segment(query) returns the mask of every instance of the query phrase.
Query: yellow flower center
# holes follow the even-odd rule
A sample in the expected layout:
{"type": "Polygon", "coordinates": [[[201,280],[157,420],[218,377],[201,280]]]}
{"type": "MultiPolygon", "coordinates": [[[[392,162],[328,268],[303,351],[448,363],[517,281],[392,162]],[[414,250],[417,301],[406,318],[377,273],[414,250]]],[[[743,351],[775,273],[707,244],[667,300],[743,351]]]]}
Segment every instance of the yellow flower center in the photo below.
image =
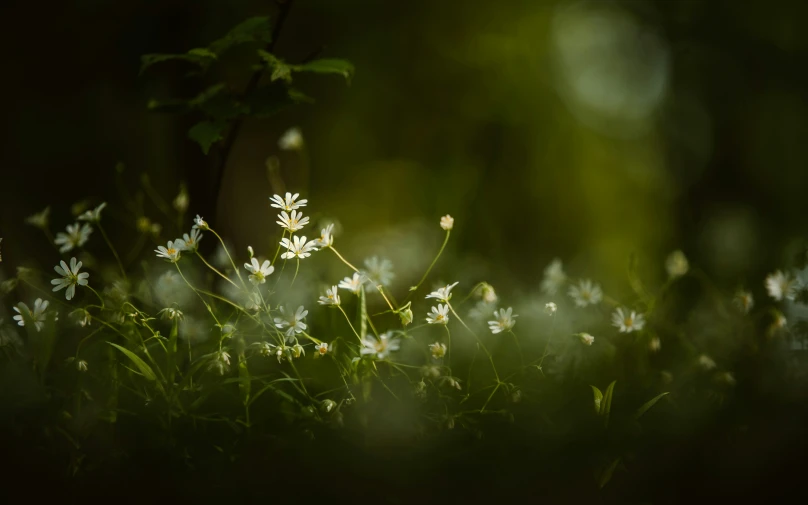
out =
{"type": "Polygon", "coordinates": [[[169,255],[173,255],[176,254],[176,249],[172,248],[168,248],[167,250],[167,254],[169,255]]]}
{"type": "Polygon", "coordinates": [[[628,327],[632,327],[633,325],[633,318],[631,317],[626,317],[624,320],[624,326],[628,327]]]}

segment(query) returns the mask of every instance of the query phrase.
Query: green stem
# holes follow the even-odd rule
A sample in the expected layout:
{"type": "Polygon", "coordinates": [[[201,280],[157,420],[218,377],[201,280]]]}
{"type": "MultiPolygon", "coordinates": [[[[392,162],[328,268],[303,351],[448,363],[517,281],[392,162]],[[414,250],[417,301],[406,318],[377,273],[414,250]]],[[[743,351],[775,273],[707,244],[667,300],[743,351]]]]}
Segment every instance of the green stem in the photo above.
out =
{"type": "Polygon", "coordinates": [[[108,237],[99,220],[96,224],[104,239],[106,243],[112,252],[114,256],[122,274],[123,278],[128,281],[128,278],[125,269],[121,260],[115,248],[108,237]]]}
{"type": "Polygon", "coordinates": [[[208,227],[208,230],[216,236],[223,248],[232,266],[244,288],[246,290],[247,288],[243,280],[239,270],[236,266],[222,238],[212,228],[208,227]]]}
{"type": "Polygon", "coordinates": [[[407,297],[404,301],[405,304],[414,293],[423,283],[442,254],[448,242],[450,235],[451,231],[447,229],[445,238],[442,245],[437,254],[417,285],[410,288],[410,292],[407,297]]]}
{"type": "Polygon", "coordinates": [[[499,375],[493,360],[493,357],[479,337],[473,332],[456,312],[450,303],[447,300],[447,305],[448,305],[452,313],[460,322],[475,338],[480,346],[484,351],[488,357],[496,378],[498,384],[501,382],[499,375]]]}
{"type": "Polygon", "coordinates": [[[196,254],[207,267],[224,279],[229,282],[235,287],[238,288],[238,285],[228,277],[221,272],[206,261],[204,257],[197,251],[196,254]]]}

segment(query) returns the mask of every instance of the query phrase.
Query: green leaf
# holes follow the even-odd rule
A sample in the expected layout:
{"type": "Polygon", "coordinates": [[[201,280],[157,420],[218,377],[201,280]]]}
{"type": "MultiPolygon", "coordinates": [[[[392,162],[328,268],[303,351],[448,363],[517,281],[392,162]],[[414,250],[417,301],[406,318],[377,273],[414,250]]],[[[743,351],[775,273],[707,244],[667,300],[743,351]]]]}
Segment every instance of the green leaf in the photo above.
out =
{"type": "Polygon", "coordinates": [[[258,53],[259,57],[266,63],[268,68],[272,71],[271,76],[271,81],[282,80],[290,84],[292,80],[291,74],[292,68],[282,60],[267,51],[259,50],[258,53]]]}
{"type": "Polygon", "coordinates": [[[594,396],[594,406],[596,414],[600,414],[600,409],[603,396],[602,392],[598,388],[594,386],[589,386],[592,388],[594,396]]]}
{"type": "Polygon", "coordinates": [[[607,427],[608,425],[613,395],[613,391],[616,383],[616,381],[612,381],[607,388],[602,400],[601,403],[600,415],[604,418],[604,426],[607,427]]]}
{"type": "Polygon", "coordinates": [[[602,488],[610,481],[617,466],[620,461],[620,458],[618,458],[601,468],[598,474],[597,479],[599,488],[602,488]]]}
{"type": "Polygon", "coordinates": [[[338,59],[318,59],[304,64],[293,66],[292,69],[299,72],[310,72],[328,74],[338,74],[343,76],[349,84],[355,70],[353,64],[346,60],[338,59]]]}
{"type": "Polygon", "coordinates": [[[155,381],[156,377],[155,373],[147,363],[133,352],[112,342],[106,342],[110,345],[116,348],[130,359],[145,378],[150,381],[155,381]]]}
{"type": "Polygon", "coordinates": [[[272,28],[269,17],[252,17],[235,26],[223,37],[215,41],[209,45],[209,49],[218,55],[235,46],[240,44],[257,42],[266,45],[271,41],[272,35],[272,28]]]}
{"type": "Polygon", "coordinates": [[[228,122],[221,120],[215,121],[203,121],[196,124],[188,130],[188,137],[198,143],[202,149],[203,153],[207,155],[213,143],[223,140],[223,134],[228,126],[228,122]]]}
{"type": "Polygon", "coordinates": [[[634,416],[634,419],[637,420],[643,415],[651,408],[662,398],[670,392],[663,392],[645,403],[637,410],[634,416]]]}
{"type": "Polygon", "coordinates": [[[151,66],[162,62],[175,60],[187,62],[198,66],[205,71],[212,62],[216,60],[217,55],[205,48],[195,48],[186,53],[174,54],[146,54],[141,56],[141,62],[140,73],[142,73],[151,66]]]}

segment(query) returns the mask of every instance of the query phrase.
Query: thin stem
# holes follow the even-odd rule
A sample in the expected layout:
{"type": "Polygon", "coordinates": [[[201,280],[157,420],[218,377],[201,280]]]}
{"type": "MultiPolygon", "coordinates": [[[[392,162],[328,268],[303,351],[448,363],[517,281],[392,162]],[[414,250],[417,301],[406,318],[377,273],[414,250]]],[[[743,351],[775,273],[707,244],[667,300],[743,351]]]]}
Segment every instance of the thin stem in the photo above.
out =
{"type": "Polygon", "coordinates": [[[484,351],[488,357],[498,383],[501,382],[499,375],[493,360],[493,357],[479,337],[473,332],[456,312],[450,303],[447,300],[447,304],[449,307],[452,313],[461,323],[475,338],[480,346],[484,351]]]}
{"type": "Polygon", "coordinates": [[[207,267],[224,279],[232,284],[234,287],[239,288],[239,286],[231,279],[222,273],[217,269],[207,262],[203,256],[197,251],[196,254],[207,267]]]}
{"type": "Polygon", "coordinates": [[[539,370],[542,370],[542,365],[545,358],[549,353],[549,346],[555,334],[555,323],[556,319],[554,313],[553,317],[553,321],[551,326],[550,335],[546,344],[540,360],[538,366],[539,370]]]}
{"type": "MultiPolygon", "coordinates": [[[[357,268],[345,259],[333,246],[327,247],[334,252],[341,261],[357,273],[361,272],[357,268]]],[[[396,310],[393,305],[385,294],[383,290],[381,285],[376,285],[374,282],[374,287],[378,290],[388,305],[391,311],[396,312],[396,310]]]]}
{"type": "Polygon", "coordinates": [[[197,294],[204,305],[215,321],[218,326],[220,323],[213,312],[210,306],[205,300],[202,295],[197,289],[193,287],[184,275],[181,270],[178,263],[174,262],[175,265],[179,273],[187,285],[197,294]]]}
{"type": "Polygon", "coordinates": [[[296,258],[296,266],[295,273],[292,280],[290,284],[290,288],[293,286],[299,271],[300,262],[300,258],[296,258]]]}
{"type": "Polygon", "coordinates": [[[360,272],[357,268],[347,261],[333,246],[329,246],[329,249],[333,251],[341,261],[347,265],[347,266],[353,270],[358,273],[360,272]]]}
{"type": "Polygon", "coordinates": [[[410,292],[404,302],[406,303],[409,299],[414,293],[423,283],[442,254],[448,242],[450,235],[451,231],[447,230],[443,243],[437,254],[417,285],[410,288],[410,292]]]}
{"type": "Polygon", "coordinates": [[[509,330],[509,333],[513,336],[514,340],[515,343],[519,352],[520,358],[520,366],[524,368],[524,359],[523,354],[520,343],[515,333],[511,330],[509,330]]]}
{"type": "Polygon", "coordinates": [[[96,224],[103,238],[108,246],[112,252],[121,271],[123,278],[128,281],[128,278],[125,269],[121,260],[115,248],[108,237],[99,220],[96,224]]]}
{"type": "Polygon", "coordinates": [[[100,301],[102,305],[102,307],[100,308],[104,309],[105,308],[105,304],[103,299],[99,293],[89,285],[84,286],[86,287],[90,290],[97,296],[100,301]]]}
{"type": "Polygon", "coordinates": [[[357,338],[359,341],[361,345],[362,341],[359,335],[352,324],[347,314],[341,306],[338,306],[339,310],[341,311],[349,325],[354,334],[357,338]]]}
{"type": "Polygon", "coordinates": [[[223,248],[232,266],[244,288],[246,290],[247,288],[242,278],[239,270],[236,266],[223,240],[219,234],[215,232],[212,228],[208,227],[208,230],[216,236],[223,248]]]}

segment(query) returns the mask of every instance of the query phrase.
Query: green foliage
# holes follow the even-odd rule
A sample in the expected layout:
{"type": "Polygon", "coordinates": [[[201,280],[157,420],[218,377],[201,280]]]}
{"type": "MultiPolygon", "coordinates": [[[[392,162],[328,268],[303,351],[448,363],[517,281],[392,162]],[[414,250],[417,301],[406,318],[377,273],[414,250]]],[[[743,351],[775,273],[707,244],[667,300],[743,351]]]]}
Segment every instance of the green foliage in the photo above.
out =
{"type": "Polygon", "coordinates": [[[214,62],[221,61],[226,52],[237,45],[254,44],[268,48],[257,50],[259,64],[249,69],[254,72],[250,84],[243,92],[236,91],[233,86],[225,82],[215,82],[190,99],[151,99],[148,104],[149,110],[168,113],[189,114],[202,118],[188,131],[188,137],[199,145],[204,154],[208,154],[213,145],[224,140],[235,123],[246,118],[267,118],[292,105],[313,102],[305,93],[293,87],[293,73],[300,72],[341,75],[349,82],[354,73],[353,65],[342,59],[320,59],[298,64],[288,64],[268,50],[272,39],[272,26],[268,17],[254,17],[243,22],[232,29],[223,37],[213,42],[206,48],[197,48],[181,54],[151,54],[142,56],[141,73],[157,63],[175,60],[188,62],[197,66],[202,74],[206,74],[214,62]],[[262,76],[269,69],[269,83],[262,84],[262,76]]]}
{"type": "Polygon", "coordinates": [[[157,377],[151,367],[141,358],[131,351],[112,342],[108,342],[108,344],[116,348],[131,360],[143,377],[150,381],[156,381],[157,377]]]}

